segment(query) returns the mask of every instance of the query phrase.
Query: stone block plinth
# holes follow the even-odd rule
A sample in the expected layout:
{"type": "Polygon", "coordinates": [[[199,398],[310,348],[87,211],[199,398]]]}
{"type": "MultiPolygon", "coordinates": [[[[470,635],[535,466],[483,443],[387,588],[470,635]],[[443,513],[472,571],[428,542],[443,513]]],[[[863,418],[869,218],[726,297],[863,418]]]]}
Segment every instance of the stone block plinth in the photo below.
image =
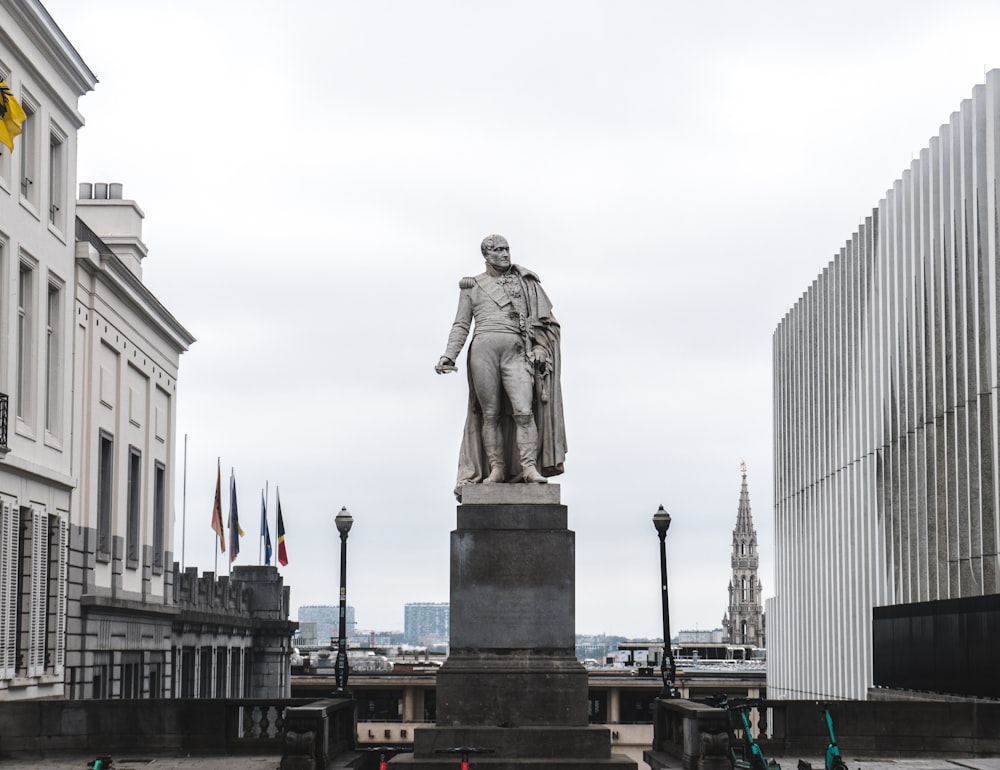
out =
{"type": "Polygon", "coordinates": [[[436,677],[437,726],[414,730],[414,754],[397,757],[392,764],[415,764],[426,770],[454,768],[456,757],[438,753],[442,750],[466,745],[492,749],[494,754],[473,756],[473,765],[501,770],[532,764],[556,770],[563,768],[608,767],[635,770],[635,762],[611,754],[610,730],[588,724],[588,673],[575,657],[575,534],[567,528],[567,508],[560,503],[558,484],[480,484],[461,487],[456,529],[451,533],[450,653],[436,677]]]}

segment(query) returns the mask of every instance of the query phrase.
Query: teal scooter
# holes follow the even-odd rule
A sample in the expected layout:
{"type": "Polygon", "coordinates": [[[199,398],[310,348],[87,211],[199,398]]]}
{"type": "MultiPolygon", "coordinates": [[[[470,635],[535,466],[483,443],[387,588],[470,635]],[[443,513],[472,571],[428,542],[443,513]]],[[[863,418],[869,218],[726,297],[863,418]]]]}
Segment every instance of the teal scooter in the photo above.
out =
{"type": "MultiPolygon", "coordinates": [[[[826,749],[825,758],[825,770],[849,770],[840,753],[837,743],[835,735],[832,717],[829,709],[829,705],[824,703],[822,709],[829,736],[830,742],[826,749]]],[[[798,770],[813,770],[811,763],[807,762],[799,759],[798,770]]]]}
{"type": "Polygon", "coordinates": [[[729,715],[730,725],[733,734],[729,747],[731,765],[736,770],[780,770],[780,766],[774,759],[767,761],[752,732],[749,712],[751,708],[764,706],[761,701],[740,699],[732,702],[724,695],[716,700],[717,707],[726,709],[729,715]],[[739,740],[735,740],[737,730],[739,734],[739,740]]]}

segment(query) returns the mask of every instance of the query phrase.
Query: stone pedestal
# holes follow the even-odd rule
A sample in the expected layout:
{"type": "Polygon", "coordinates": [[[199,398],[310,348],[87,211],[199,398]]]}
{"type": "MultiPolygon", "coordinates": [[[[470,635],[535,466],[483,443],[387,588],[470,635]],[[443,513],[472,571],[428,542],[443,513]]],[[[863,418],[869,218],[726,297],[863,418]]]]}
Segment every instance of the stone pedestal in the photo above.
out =
{"type": "Polygon", "coordinates": [[[635,762],[611,754],[610,730],[588,725],[588,681],[586,669],[575,658],[575,534],[567,529],[567,508],[560,504],[558,485],[497,484],[464,486],[457,512],[457,527],[451,534],[450,656],[437,674],[437,727],[415,729],[414,754],[397,757],[392,764],[418,764],[423,768],[455,768],[455,756],[435,754],[435,750],[463,746],[494,749],[496,754],[472,756],[473,764],[498,770],[531,764],[555,768],[610,767],[634,770],[635,762]]]}

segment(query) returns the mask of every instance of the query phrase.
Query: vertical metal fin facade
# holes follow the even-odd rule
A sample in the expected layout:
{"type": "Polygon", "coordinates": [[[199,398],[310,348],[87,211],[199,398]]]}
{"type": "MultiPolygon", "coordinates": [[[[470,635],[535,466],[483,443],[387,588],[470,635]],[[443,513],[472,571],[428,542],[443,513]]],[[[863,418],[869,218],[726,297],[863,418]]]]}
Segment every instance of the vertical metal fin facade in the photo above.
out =
{"type": "Polygon", "coordinates": [[[776,597],[768,602],[768,691],[775,698],[865,698],[872,679],[872,607],[1000,592],[997,501],[998,427],[998,290],[1000,131],[1000,70],[993,70],[934,137],[779,324],[773,337],[776,597]]]}

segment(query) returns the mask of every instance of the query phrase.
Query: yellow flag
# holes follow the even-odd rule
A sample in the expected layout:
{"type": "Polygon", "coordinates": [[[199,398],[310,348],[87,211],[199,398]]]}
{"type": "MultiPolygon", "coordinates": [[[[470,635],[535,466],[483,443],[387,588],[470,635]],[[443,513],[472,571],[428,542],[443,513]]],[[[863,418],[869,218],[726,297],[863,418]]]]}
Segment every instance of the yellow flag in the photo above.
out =
{"type": "Polygon", "coordinates": [[[5,144],[12,152],[14,148],[14,138],[21,133],[21,127],[27,116],[21,106],[11,93],[10,89],[4,81],[0,79],[0,143],[5,144]]]}

